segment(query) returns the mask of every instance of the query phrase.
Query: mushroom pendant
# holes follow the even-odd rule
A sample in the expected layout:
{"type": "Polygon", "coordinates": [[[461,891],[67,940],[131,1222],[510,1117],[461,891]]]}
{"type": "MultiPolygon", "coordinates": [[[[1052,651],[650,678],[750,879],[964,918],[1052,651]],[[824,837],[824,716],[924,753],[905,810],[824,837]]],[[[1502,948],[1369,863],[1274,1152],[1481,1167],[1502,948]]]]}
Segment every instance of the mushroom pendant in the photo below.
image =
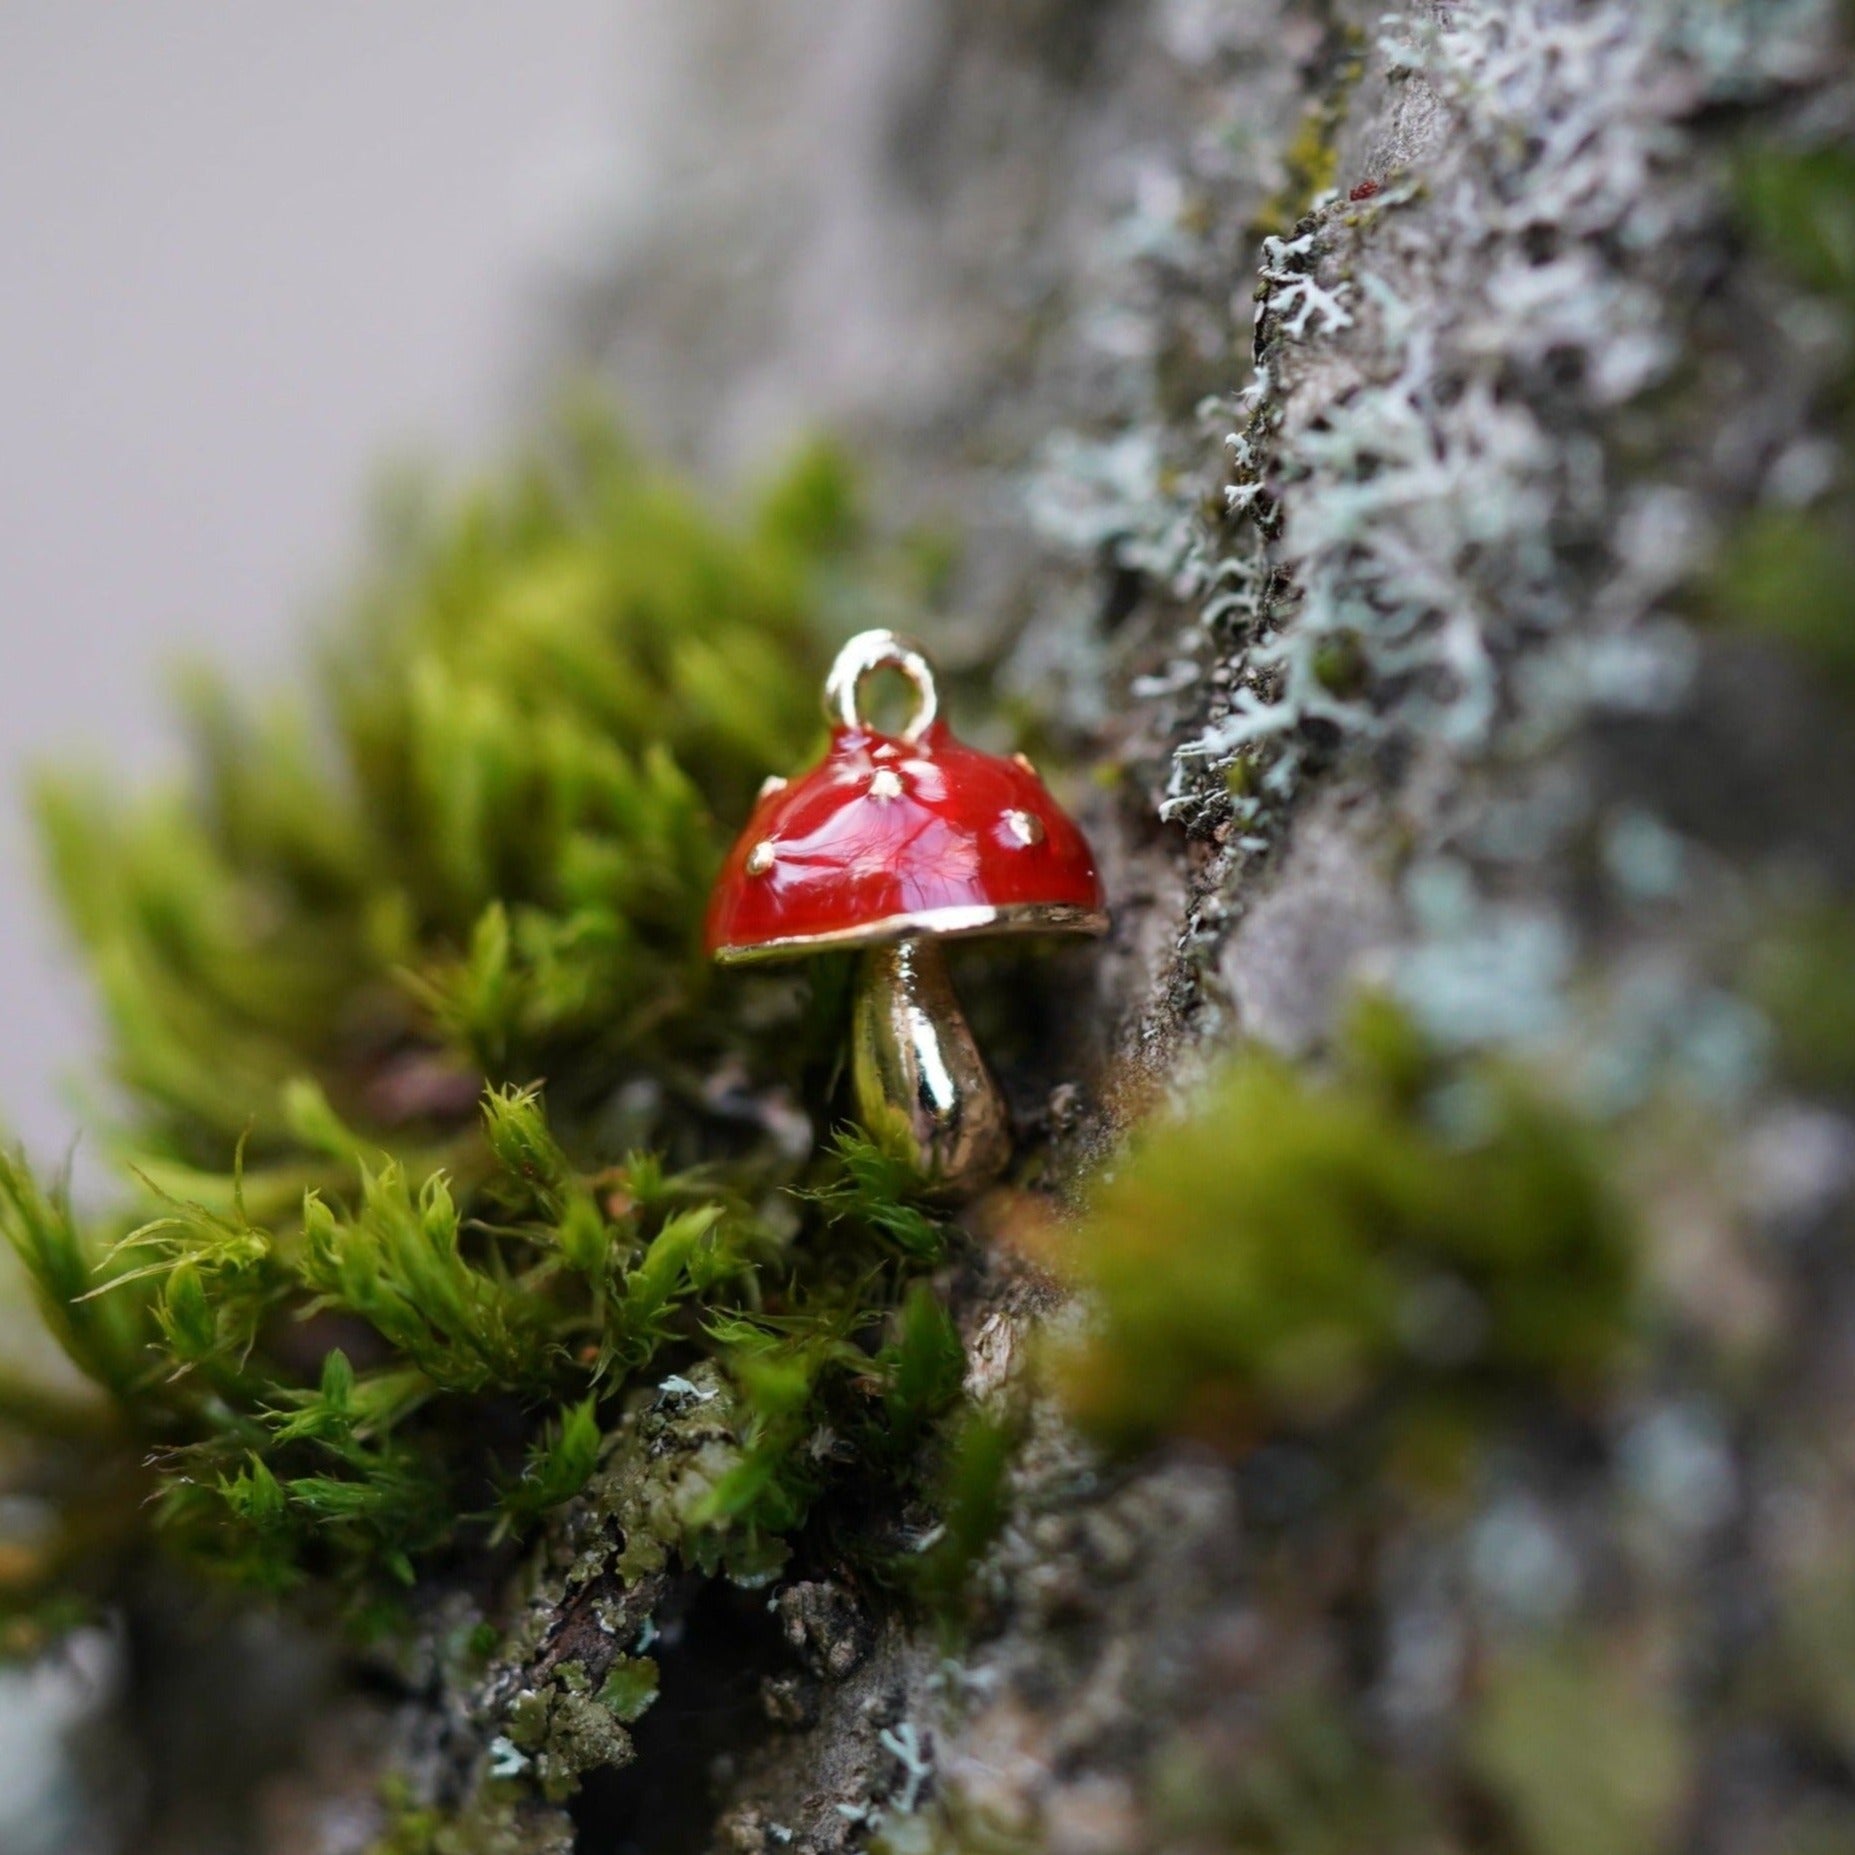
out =
{"type": "Polygon", "coordinates": [[[906,1147],[925,1186],[946,1199],[968,1196],[1003,1170],[1012,1146],[1007,1108],[960,1007],[939,943],[949,938],[1032,933],[1102,933],[1108,925],[1102,890],[1089,846],[1021,754],[1004,760],[960,744],[940,718],[933,671],[919,649],[891,632],[875,629],[849,640],[832,666],[823,692],[833,735],[822,762],[794,780],[770,779],[718,879],[707,918],[707,951],[723,964],[788,959],[836,949],[861,949],[852,1025],[852,1082],[858,1112],[869,1132],[888,1148],[906,1147]],[[896,670],[914,686],[915,711],[898,735],[874,730],[858,709],[862,683],[881,670],[896,670]]]}

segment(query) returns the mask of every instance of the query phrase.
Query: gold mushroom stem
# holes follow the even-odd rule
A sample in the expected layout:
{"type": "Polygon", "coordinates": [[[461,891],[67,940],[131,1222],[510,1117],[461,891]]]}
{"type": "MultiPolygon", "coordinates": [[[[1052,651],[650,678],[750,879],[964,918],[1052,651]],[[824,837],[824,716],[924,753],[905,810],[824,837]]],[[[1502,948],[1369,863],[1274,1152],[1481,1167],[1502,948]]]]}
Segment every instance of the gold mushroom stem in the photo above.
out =
{"type": "Polygon", "coordinates": [[[885,1146],[905,1145],[922,1180],[937,1196],[952,1199],[970,1196],[1004,1170],[1012,1145],[1008,1109],[972,1033],[952,983],[941,946],[936,941],[909,938],[867,949],[860,958],[852,1027],[852,1078],[858,1113],[867,1129],[885,1146]]]}

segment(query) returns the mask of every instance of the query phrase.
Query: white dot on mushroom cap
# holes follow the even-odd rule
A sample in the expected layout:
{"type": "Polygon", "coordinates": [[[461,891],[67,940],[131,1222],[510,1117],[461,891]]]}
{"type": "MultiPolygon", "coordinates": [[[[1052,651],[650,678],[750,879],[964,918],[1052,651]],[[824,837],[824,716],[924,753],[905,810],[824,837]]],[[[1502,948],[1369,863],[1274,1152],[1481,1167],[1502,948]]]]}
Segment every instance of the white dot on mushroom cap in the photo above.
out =
{"type": "Polygon", "coordinates": [[[773,866],[776,855],[774,843],[769,839],[762,839],[754,844],[747,857],[745,864],[746,872],[751,876],[760,876],[769,872],[773,866]]]}
{"type": "Polygon", "coordinates": [[[899,774],[893,768],[883,767],[876,770],[869,781],[868,796],[879,801],[890,801],[903,796],[904,786],[899,774]]]}
{"type": "Polygon", "coordinates": [[[1039,777],[1036,767],[1027,754],[1019,750],[1011,755],[1012,762],[1024,772],[1034,778],[1039,777]]]}
{"type": "Polygon", "coordinates": [[[942,802],[947,797],[947,781],[940,767],[931,760],[917,759],[902,763],[899,771],[904,777],[905,789],[911,797],[930,805],[942,802]]]}
{"type": "Polygon", "coordinates": [[[762,801],[784,790],[789,783],[786,778],[776,775],[769,775],[763,782],[759,790],[758,797],[762,801]]]}
{"type": "Polygon", "coordinates": [[[1031,847],[1043,842],[1045,832],[1042,821],[1033,814],[1022,810],[1008,810],[1003,817],[1003,822],[1008,835],[1022,847],[1031,847]]]}

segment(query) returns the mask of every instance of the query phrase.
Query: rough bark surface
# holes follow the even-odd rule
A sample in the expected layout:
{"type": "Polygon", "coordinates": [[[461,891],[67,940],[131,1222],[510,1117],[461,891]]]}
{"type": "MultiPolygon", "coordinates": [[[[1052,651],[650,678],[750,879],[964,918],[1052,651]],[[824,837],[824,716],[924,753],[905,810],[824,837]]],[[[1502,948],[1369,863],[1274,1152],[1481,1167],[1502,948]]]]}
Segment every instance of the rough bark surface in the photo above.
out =
{"type": "MultiPolygon", "coordinates": [[[[455,1777],[488,1755],[481,1735],[569,1660],[596,1684],[653,1610],[667,1615],[664,1703],[577,1805],[584,1849],[1041,1848],[1066,1854],[1207,1846],[1325,1847],[1295,1810],[1232,1831],[1195,1814],[1208,1772],[1274,1769],[1292,1794],[1353,1784],[1348,1759],[1310,1773],[1282,1748],[1282,1713],[1313,1690],[1347,1696],[1339,1740],[1381,1753],[1456,1831],[1487,1803],[1435,1774],[1510,1619],[1539,1614],[1684,1665],[1691,1731],[1639,1741],[1642,1799],[1567,1829],[1536,1799],[1527,1846],[1768,1848],[1855,1808],[1848,1753],[1708,1703],[1786,1597],[1793,1561],[1855,1512],[1855,1474],[1821,1427],[1853,1387],[1849,1273],[1812,1244],[1847,1211],[1855,1129],[1773,1081],[1759,1019],[1722,981],[1774,870],[1804,889],[1855,884],[1855,748],[1836,700],[1772,651],[1683,623],[1682,600],[1749,508],[1809,494],[1827,439],[1810,424],[1841,350],[1733,229],[1731,151],[1744,138],[1846,135],[1855,105],[1829,7],[1697,0],[1542,0],[1403,6],[1275,0],[901,0],[874,8],[695,9],[708,99],[667,161],[661,217],[562,309],[562,343],[599,354],[632,401],[707,468],[728,471],[799,419],[847,427],[876,461],[883,516],[942,524],[962,545],[937,646],[955,669],[1004,655],[999,695],[1103,775],[1087,803],[1116,914],[1061,1045],[1007,1079],[1070,1179],[1238,1038],[1317,1054],[1361,979],[1389,988],[1442,1045],[1503,1050],[1615,1102],[1645,1100],[1672,1077],[1717,1134],[1708,1168],[1658,1186],[1652,1260],[1686,1321],[1585,1460],[1556,1435],[1520,1435],[1447,1523],[1376,1511],[1316,1524],[1319,1454],[1283,1445],[1232,1462],[1179,1448],[1112,1469],[1039,1405],[1012,1478],[1011,1518],[980,1570],[981,1622],[955,1649],[906,1609],[804,1562],[751,1601],[617,1566],[629,1529],[595,1498],[574,1511],[535,1586],[531,1658],[469,1688],[436,1673],[412,1737],[455,1777]],[[1751,1406],[1720,1397],[1721,1360],[1758,1357],[1751,1406]]],[[[1011,1398],[1039,1325],[1078,1317],[1033,1268],[999,1252],[956,1284],[978,1399],[1011,1398]]],[[[567,1817],[538,1808],[499,1847],[570,1847],[567,1817]]],[[[291,1848],[366,1846],[333,1819],[291,1848]]]]}

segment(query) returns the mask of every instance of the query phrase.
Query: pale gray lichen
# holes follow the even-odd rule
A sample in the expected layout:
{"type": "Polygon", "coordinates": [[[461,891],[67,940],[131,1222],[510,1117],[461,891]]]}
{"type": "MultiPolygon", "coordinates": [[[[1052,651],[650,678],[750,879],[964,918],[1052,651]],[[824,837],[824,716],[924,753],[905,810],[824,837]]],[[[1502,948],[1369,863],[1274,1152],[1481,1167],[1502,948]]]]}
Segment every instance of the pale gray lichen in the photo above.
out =
{"type": "MultiPolygon", "coordinates": [[[[1212,510],[1214,471],[1180,454],[1181,425],[1140,424],[1091,440],[1087,457],[1139,457],[1139,471],[1073,471],[1066,529],[1060,468],[1039,482],[1045,536],[1088,545],[1192,615],[1130,682],[1155,731],[1172,737],[1159,815],[1204,839],[1167,982],[1136,1033],[1163,1069],[1170,1021],[1213,1041],[1230,1020],[1200,976],[1249,903],[1249,876],[1272,851],[1309,771],[1344,753],[1418,753],[1458,768],[1548,757],[1597,718],[1668,715],[1689,699],[1697,651],[1668,605],[1706,560],[1722,521],[1691,450],[1644,451],[1629,423],[1690,351],[1703,300],[1691,277],[1722,223],[1723,173],[1704,143],[1703,111],[1822,70],[1827,5],[1574,4],[1566,0],[1405,8],[1382,21],[1372,59],[1383,126],[1354,156],[1394,161],[1354,197],[1324,196],[1289,236],[1263,240],[1255,274],[1255,373],[1238,395],[1221,516],[1212,510]],[[1767,35],[1749,64],[1721,52],[1749,41],[1754,14],[1767,35]]],[[[1581,957],[1577,928],[1537,895],[1524,908],[1492,903],[1480,928],[1433,941],[1414,913],[1408,967],[1391,980],[1450,1041],[1499,1042],[1526,1000],[1537,1043],[1576,1041],[1594,1014],[1570,995],[1581,957]]],[[[1700,967],[1632,994],[1612,1048],[1591,1053],[1592,1096],[1636,1101],[1658,1076],[1687,1066],[1717,1100],[1743,1095],[1761,1073],[1758,1031],[1700,967]]],[[[1629,887],[1644,833],[1617,840],[1616,881],[1629,887]]],[[[1583,830],[1590,801],[1577,797],[1557,832],[1583,830]]]]}
{"type": "MultiPolygon", "coordinates": [[[[1246,828],[1298,782],[1301,732],[1311,720],[1363,737],[1394,731],[1472,753],[1488,742],[1515,647],[1557,634],[1585,612],[1583,579],[1567,563],[1576,540],[1607,541],[1610,483],[1594,420],[1663,379],[1677,352],[1678,305],[1630,257],[1667,248],[1707,207],[1702,181],[1672,178],[1685,146],[1674,119],[1691,100],[1668,82],[1668,38],[1643,11],[1525,1],[1389,22],[1378,53],[1392,77],[1424,79],[1445,107],[1449,142],[1423,177],[1358,204],[1327,201],[1296,240],[1265,243],[1258,296],[1258,374],[1242,396],[1229,508],[1261,532],[1220,571],[1241,592],[1206,601],[1206,631],[1239,617],[1254,628],[1227,712],[1180,748],[1167,812],[1190,818],[1234,759],[1263,742],[1284,744],[1260,797],[1236,802],[1246,828]],[[1372,320],[1365,364],[1339,371],[1294,349],[1353,325],[1346,302],[1372,320]],[[1362,656],[1363,690],[1336,696],[1324,651],[1341,639],[1362,656]],[[1318,281],[1340,263],[1358,268],[1354,283],[1318,281]]],[[[1664,552],[1627,611],[1613,584],[1609,628],[1627,627],[1694,562],[1664,526],[1664,552]]]]}
{"type": "Polygon", "coordinates": [[[905,1721],[895,1728],[884,1728],[879,1735],[879,1743],[897,1762],[902,1769],[903,1787],[893,1800],[893,1810],[903,1816],[912,1816],[919,1807],[924,1787],[933,1778],[934,1768],[921,1735],[912,1721],[905,1721]]]}

